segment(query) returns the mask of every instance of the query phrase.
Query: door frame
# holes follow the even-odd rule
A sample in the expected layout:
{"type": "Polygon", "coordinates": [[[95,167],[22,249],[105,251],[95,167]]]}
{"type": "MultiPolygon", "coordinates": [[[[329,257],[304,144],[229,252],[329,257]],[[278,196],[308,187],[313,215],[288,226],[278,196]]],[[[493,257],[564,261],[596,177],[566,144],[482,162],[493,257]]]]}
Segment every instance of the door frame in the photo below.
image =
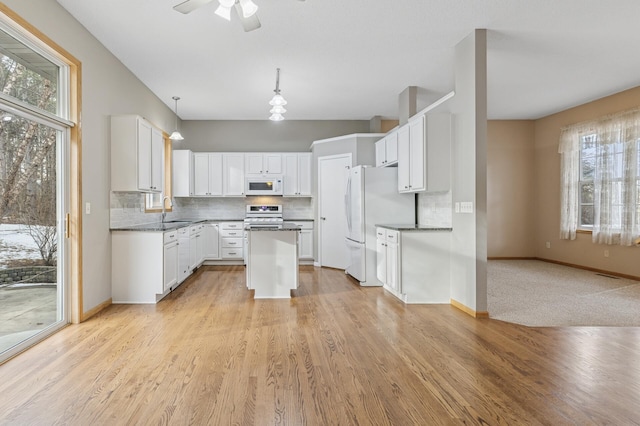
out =
{"type": "Polygon", "coordinates": [[[351,152],[325,156],[318,157],[317,164],[317,195],[318,205],[316,217],[316,222],[318,225],[318,239],[318,260],[317,258],[318,266],[323,267],[322,254],[322,240],[323,224],[320,216],[322,209],[322,196],[321,198],[322,190],[321,168],[322,161],[333,160],[341,158],[348,158],[350,164],[349,168],[353,167],[353,156],[351,152]]]}

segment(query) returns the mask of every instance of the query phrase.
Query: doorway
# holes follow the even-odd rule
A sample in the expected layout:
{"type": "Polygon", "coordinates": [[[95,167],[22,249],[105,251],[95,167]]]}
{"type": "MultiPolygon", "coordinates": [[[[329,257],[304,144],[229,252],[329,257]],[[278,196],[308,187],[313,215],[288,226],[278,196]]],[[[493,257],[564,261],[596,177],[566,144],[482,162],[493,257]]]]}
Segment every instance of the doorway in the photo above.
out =
{"type": "Polygon", "coordinates": [[[348,172],[352,165],[352,157],[350,153],[322,157],[318,158],[318,192],[319,198],[318,203],[319,223],[319,260],[320,266],[342,269],[346,269],[348,252],[345,243],[346,220],[345,203],[345,192],[348,172]]]}

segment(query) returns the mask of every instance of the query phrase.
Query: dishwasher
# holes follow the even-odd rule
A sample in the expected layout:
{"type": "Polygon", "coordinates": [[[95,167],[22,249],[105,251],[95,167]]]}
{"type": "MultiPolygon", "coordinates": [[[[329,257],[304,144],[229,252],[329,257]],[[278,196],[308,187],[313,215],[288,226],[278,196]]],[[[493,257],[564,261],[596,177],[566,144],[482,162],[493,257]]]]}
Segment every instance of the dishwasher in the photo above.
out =
{"type": "Polygon", "coordinates": [[[178,283],[182,283],[189,275],[189,265],[190,267],[189,258],[189,246],[190,242],[189,227],[185,226],[177,230],[178,236],[178,283]]]}

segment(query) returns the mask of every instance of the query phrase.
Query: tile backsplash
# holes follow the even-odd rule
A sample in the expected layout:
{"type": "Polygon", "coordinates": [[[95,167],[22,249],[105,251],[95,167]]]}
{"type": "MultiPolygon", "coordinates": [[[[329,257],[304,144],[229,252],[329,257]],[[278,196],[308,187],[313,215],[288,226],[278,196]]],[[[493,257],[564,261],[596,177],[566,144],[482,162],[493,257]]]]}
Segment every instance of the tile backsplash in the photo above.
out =
{"type": "Polygon", "coordinates": [[[440,227],[452,227],[452,195],[451,190],[447,192],[433,193],[420,193],[418,196],[418,224],[440,227]]]}
{"type": "MultiPolygon", "coordinates": [[[[283,204],[283,215],[285,219],[313,219],[313,198],[307,197],[298,198],[290,197],[268,197],[193,197],[187,198],[179,197],[173,199],[173,212],[167,213],[166,220],[187,219],[208,219],[241,220],[245,217],[245,205],[254,204],[283,204]]],[[[116,228],[157,222],[161,220],[161,213],[144,213],[144,206],[145,194],[136,193],[111,192],[110,201],[110,228],[116,228]]]]}

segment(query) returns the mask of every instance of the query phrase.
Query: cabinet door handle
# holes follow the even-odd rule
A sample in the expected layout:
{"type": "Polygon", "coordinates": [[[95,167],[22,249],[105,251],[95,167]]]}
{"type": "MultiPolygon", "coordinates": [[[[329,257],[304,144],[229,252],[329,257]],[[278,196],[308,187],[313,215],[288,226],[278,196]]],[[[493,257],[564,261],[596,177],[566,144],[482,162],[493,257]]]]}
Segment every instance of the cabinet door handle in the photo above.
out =
{"type": "Polygon", "coordinates": [[[321,220],[326,220],[326,218],[324,217],[320,217],[321,220]]]}

